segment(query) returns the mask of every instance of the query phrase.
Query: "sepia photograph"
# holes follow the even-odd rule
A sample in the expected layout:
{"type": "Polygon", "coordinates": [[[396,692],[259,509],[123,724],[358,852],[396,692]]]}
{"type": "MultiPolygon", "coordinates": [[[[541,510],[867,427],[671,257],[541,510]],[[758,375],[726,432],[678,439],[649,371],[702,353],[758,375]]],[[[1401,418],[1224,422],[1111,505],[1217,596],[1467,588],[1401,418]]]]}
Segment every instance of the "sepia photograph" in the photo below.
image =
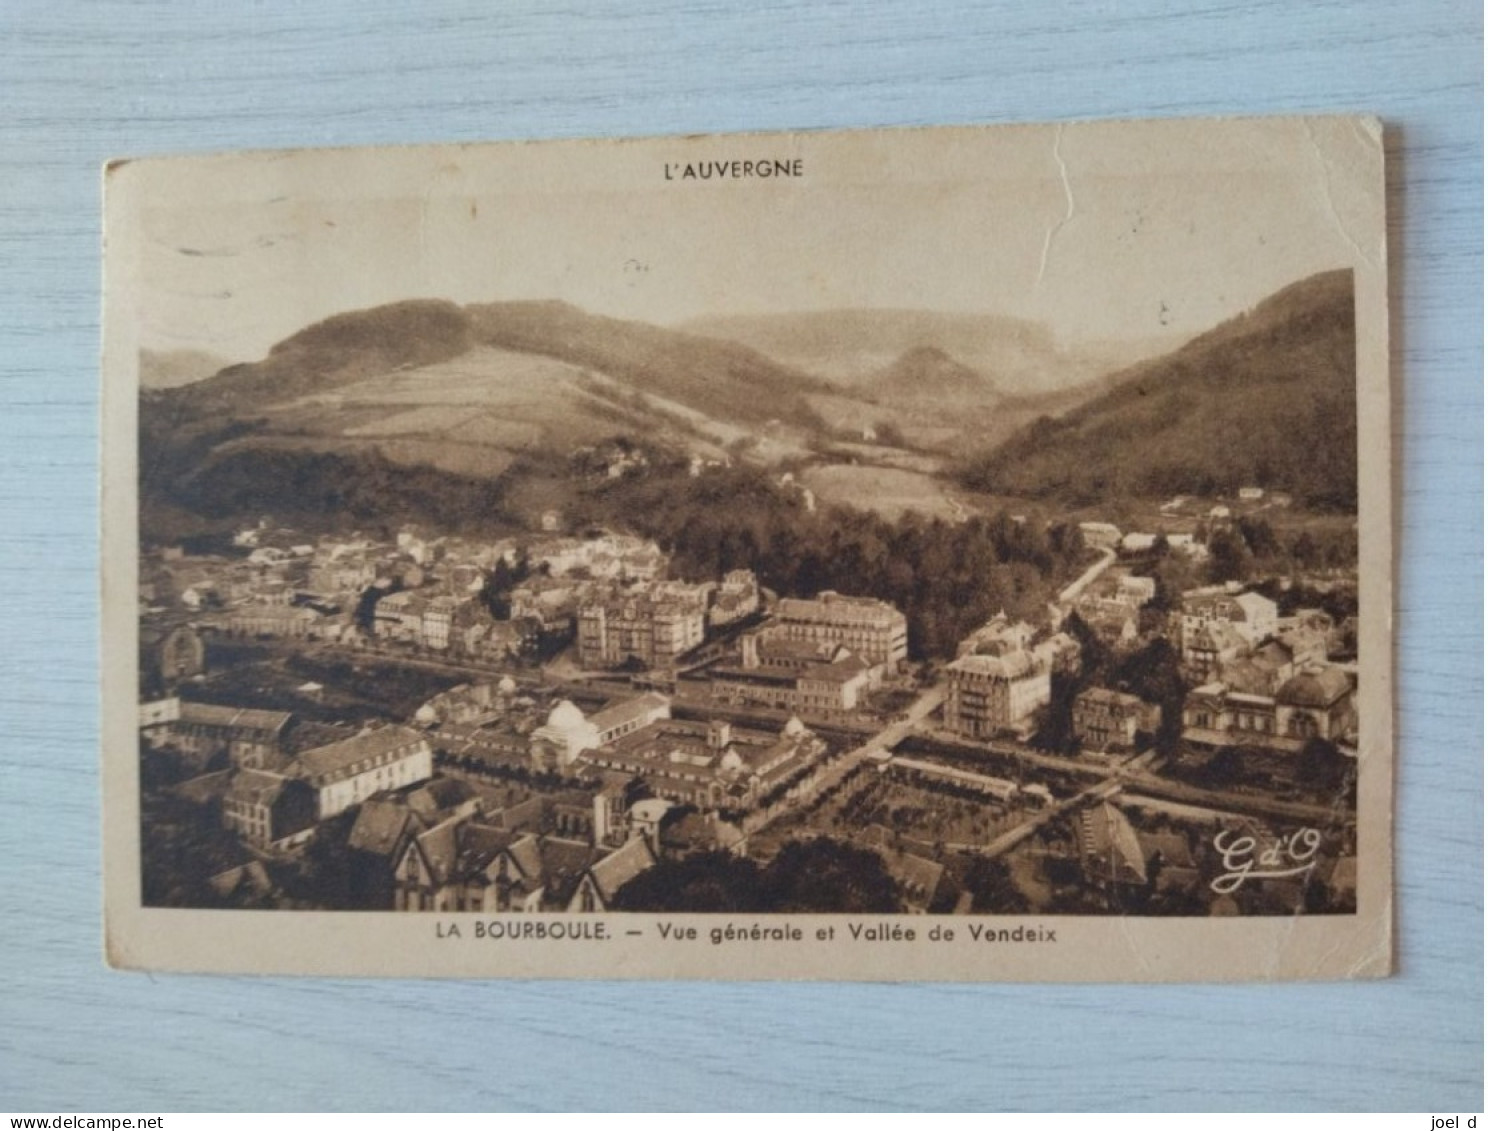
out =
{"type": "Polygon", "coordinates": [[[926,980],[1208,980],[1381,976],[1392,971],[1392,538],[1382,140],[1374,119],[1333,117],[1130,122],[253,153],[114,161],[106,171],[104,409],[105,857],[109,961],[131,968],[342,974],[926,980]]]}

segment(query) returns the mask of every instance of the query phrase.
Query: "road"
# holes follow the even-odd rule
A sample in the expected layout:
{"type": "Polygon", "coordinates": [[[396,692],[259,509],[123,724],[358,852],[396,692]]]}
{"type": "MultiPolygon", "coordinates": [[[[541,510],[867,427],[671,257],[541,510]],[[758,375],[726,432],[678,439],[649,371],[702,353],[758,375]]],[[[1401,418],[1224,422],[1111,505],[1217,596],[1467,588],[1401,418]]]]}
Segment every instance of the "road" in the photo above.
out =
{"type": "Polygon", "coordinates": [[[348,647],[326,641],[284,637],[240,640],[224,639],[221,644],[229,647],[239,645],[248,648],[285,655],[295,654],[338,659],[353,663],[368,663],[381,662],[475,679],[495,679],[508,675],[521,685],[529,687],[541,686],[545,682],[541,672],[530,669],[515,669],[510,665],[463,660],[457,661],[429,654],[415,654],[399,650],[369,646],[348,647]]]}
{"type": "Polygon", "coordinates": [[[1321,826],[1335,824],[1341,816],[1352,820],[1356,814],[1353,806],[1326,806],[1271,798],[1261,795],[1200,788],[1158,776],[1144,770],[1130,774],[1125,784],[1131,793],[1167,799],[1203,808],[1296,821],[1321,826]]]}
{"type": "Polygon", "coordinates": [[[1120,792],[1123,787],[1114,774],[1111,778],[1095,783],[1073,796],[1044,809],[1035,811],[1021,824],[996,838],[984,848],[979,850],[980,854],[993,857],[1002,855],[1033,835],[1038,829],[1057,817],[1096,801],[1106,800],[1120,792]]]}
{"type": "Polygon", "coordinates": [[[1116,769],[1112,766],[1102,765],[1058,755],[1043,754],[1029,747],[1007,740],[987,739],[972,741],[943,730],[922,732],[922,738],[974,755],[990,752],[1017,759],[1023,764],[1061,772],[1105,779],[1116,769]]]}
{"type": "Polygon", "coordinates": [[[1057,599],[1057,605],[1066,609],[1074,604],[1089,585],[1115,562],[1117,555],[1114,549],[1101,550],[1101,558],[1061,592],[1057,599]]]}
{"type": "Polygon", "coordinates": [[[861,765],[868,754],[888,750],[903,740],[914,727],[940,706],[944,699],[946,691],[944,684],[938,684],[923,692],[919,697],[899,719],[885,726],[869,738],[834,761],[810,787],[796,796],[794,805],[782,807],[754,830],[752,836],[764,830],[784,816],[837,785],[861,765]]]}

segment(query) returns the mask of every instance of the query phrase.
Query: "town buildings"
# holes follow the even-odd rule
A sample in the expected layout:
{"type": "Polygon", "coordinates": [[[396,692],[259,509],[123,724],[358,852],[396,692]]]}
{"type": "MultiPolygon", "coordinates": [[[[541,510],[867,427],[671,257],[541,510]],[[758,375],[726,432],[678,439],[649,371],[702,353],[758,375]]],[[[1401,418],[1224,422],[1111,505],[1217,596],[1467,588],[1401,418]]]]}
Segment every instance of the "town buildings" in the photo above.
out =
{"type": "Polygon", "coordinates": [[[286,772],[307,782],[316,792],[318,820],[329,819],[381,791],[397,789],[428,779],[433,773],[433,753],[427,737],[407,726],[386,726],[325,746],[306,751],[297,757],[286,772]]]}
{"type": "Polygon", "coordinates": [[[645,727],[670,717],[670,701],[658,692],[648,692],[607,706],[587,717],[572,701],[562,700],[552,708],[544,725],[533,732],[530,741],[530,752],[533,767],[538,770],[568,770],[582,753],[613,742],[645,727]]]}
{"type": "Polygon", "coordinates": [[[1289,678],[1274,694],[1239,691],[1218,680],[1193,689],[1184,701],[1184,740],[1203,746],[1249,745],[1285,752],[1299,752],[1309,739],[1318,738],[1334,742],[1347,742],[1357,730],[1354,683],[1347,672],[1335,666],[1310,667],[1289,678]]]}
{"type": "Polygon", "coordinates": [[[757,612],[761,605],[759,587],[754,572],[744,569],[737,569],[728,572],[714,592],[711,606],[708,611],[708,623],[710,627],[721,628],[739,621],[757,612]]]}
{"type": "MultiPolygon", "coordinates": [[[[1073,883],[1077,857],[1088,889],[1198,887],[1198,871],[1180,833],[1140,833],[1080,782],[1113,768],[1100,759],[1072,759],[1068,773],[1046,757],[1021,758],[1003,741],[977,753],[984,766],[902,757],[893,737],[931,728],[886,717],[931,689],[906,677],[869,702],[870,695],[907,657],[907,618],[883,601],[832,592],[774,603],[747,569],[730,572],[716,586],[668,582],[661,551],[609,536],[488,545],[419,536],[391,545],[258,546],[257,560],[175,557],[147,581],[162,603],[144,616],[153,630],[141,658],[158,676],[140,707],[141,736],[182,750],[186,759],[149,758],[152,784],[219,816],[280,877],[319,868],[319,850],[287,863],[274,857],[318,837],[339,837],[377,882],[358,896],[364,906],[477,911],[603,911],[657,859],[720,851],[764,857],[782,837],[759,834],[775,820],[862,845],[864,833],[912,822],[846,805],[868,774],[833,795],[836,770],[855,772],[860,760],[827,761],[828,745],[798,720],[820,728],[845,750],[864,745],[877,710],[886,735],[860,763],[902,794],[917,790],[930,808],[949,795],[976,812],[946,840],[993,838],[1026,819],[1023,809],[1058,807],[1045,850],[1061,858],[1055,888],[1073,883]],[[215,670],[191,694],[221,687],[250,701],[299,703],[325,690],[295,733],[289,714],[168,699],[169,683],[202,675],[207,644],[227,658],[236,647],[211,631],[324,640],[338,627],[360,646],[369,631],[386,652],[428,648],[406,666],[477,681],[428,696],[408,727],[390,726],[330,742],[312,736],[357,689],[344,670],[381,672],[398,658],[322,657],[288,646],[237,650],[273,658],[275,686],[215,670]],[[504,677],[463,660],[505,658],[540,633],[574,633],[583,667],[681,669],[679,720],[668,697],[651,691],[600,704],[617,677],[585,681],[565,659],[504,677]],[[708,700],[693,696],[692,667],[707,662],[708,700]],[[498,589],[486,573],[498,560],[512,567],[498,589]],[[790,723],[741,726],[771,710],[790,723]],[[1160,868],[1148,841],[1168,838],[1160,868]],[[187,590],[205,612],[183,613],[187,590]],[[718,639],[689,657],[711,628],[718,639]],[[181,783],[171,776],[221,768],[181,783]],[[510,619],[491,618],[506,600],[510,619]]],[[[1062,630],[1071,607],[1114,646],[1170,638],[1192,690],[1183,705],[1184,738],[1197,747],[1239,746],[1297,752],[1314,736],[1348,746],[1358,730],[1350,672],[1327,662],[1347,659],[1348,591],[1336,598],[1310,590],[1356,583],[1342,570],[1287,598],[1322,605],[1279,617],[1273,601],[1235,585],[1188,592],[1174,615],[1140,614],[1160,585],[1113,560],[1085,580],[1079,597],[1019,592],[1018,609],[1046,608],[1029,623],[1000,614],[968,636],[946,669],[927,662],[922,673],[945,681],[944,727],[972,742],[1030,738],[1057,687],[1082,750],[1130,750],[1158,729],[1158,707],[1099,685],[1073,695],[1083,657],[1099,666],[1084,682],[1168,687],[1172,659],[1162,647],[1114,656],[1062,630]],[[1151,659],[1162,679],[1138,681],[1131,672],[1151,659]]],[[[899,846],[876,845],[911,909],[928,908],[956,873],[899,846]]],[[[1161,553],[1157,535],[1128,535],[1127,553],[1161,553]]],[[[1182,773],[1194,752],[1180,749],[1172,762],[1182,773]]],[[[1129,777],[1121,787],[1138,796],[1144,781],[1129,777]]],[[[653,674],[631,686],[671,686],[653,674]]]]}
{"type": "Polygon", "coordinates": [[[1247,644],[1254,645],[1275,632],[1277,627],[1277,607],[1274,601],[1254,592],[1230,592],[1222,587],[1190,591],[1184,594],[1181,607],[1175,614],[1175,618],[1180,652],[1186,651],[1193,636],[1204,627],[1216,624],[1229,624],[1247,644]]]}
{"type": "Polygon", "coordinates": [[[1077,826],[1080,861],[1087,882],[1099,890],[1114,893],[1146,884],[1148,878],[1147,863],[1138,838],[1129,820],[1121,810],[1107,801],[1081,810],[1077,826]]]}
{"type": "Polygon", "coordinates": [[[657,862],[657,854],[650,841],[644,837],[638,836],[592,863],[582,874],[565,910],[572,912],[590,913],[609,910],[619,892],[626,884],[646,871],[657,862]]]}
{"type": "Polygon", "coordinates": [[[1022,621],[1012,622],[1004,612],[1000,612],[957,644],[957,658],[977,653],[999,654],[1009,649],[1028,648],[1032,643],[1037,632],[1034,627],[1022,621]]]}
{"type": "Polygon", "coordinates": [[[949,730],[969,738],[989,738],[1011,734],[1027,736],[1034,729],[1036,712],[1051,700],[1051,681],[1049,664],[1026,648],[1007,648],[999,654],[975,653],[961,657],[946,667],[948,688],[944,709],[944,723],[949,730]]]}
{"type": "Polygon", "coordinates": [[[870,687],[875,670],[841,643],[792,638],[776,625],[742,637],[740,663],[714,666],[709,672],[711,696],[716,703],[767,708],[828,717],[856,710],[864,693],[870,687]]]}
{"type": "Polygon", "coordinates": [[[614,849],[583,841],[506,829],[478,817],[454,816],[407,839],[394,864],[393,907],[400,911],[459,911],[527,913],[541,911],[602,911],[609,907],[619,889],[653,865],[657,858],[644,838],[637,837],[614,849]]]}
{"type": "Polygon", "coordinates": [[[325,615],[312,608],[278,603],[255,603],[236,606],[221,616],[219,622],[227,632],[244,637],[272,637],[307,638],[315,635],[325,615]]]}
{"type": "Polygon", "coordinates": [[[414,721],[420,725],[433,726],[449,723],[473,725],[481,725],[498,717],[510,708],[518,693],[517,683],[508,676],[495,681],[471,684],[460,684],[429,699],[415,712],[414,721]]]}
{"type": "Polygon", "coordinates": [[[1231,592],[1222,587],[1185,592],[1181,606],[1170,618],[1170,638],[1174,636],[1184,677],[1189,683],[1200,684],[1217,678],[1225,664],[1242,657],[1278,630],[1277,604],[1254,592],[1231,592]]]}
{"type": "Polygon", "coordinates": [[[223,824],[251,843],[263,847],[285,848],[304,841],[312,835],[318,820],[316,794],[307,783],[285,774],[255,769],[244,769],[234,775],[221,803],[223,824]]]}
{"type": "Polygon", "coordinates": [[[615,668],[632,661],[646,668],[669,668],[677,658],[703,643],[707,603],[705,587],[655,583],[639,589],[618,588],[591,596],[578,607],[578,649],[580,666],[589,669],[615,668]]]}
{"type": "Polygon", "coordinates": [[[814,599],[781,599],[775,609],[772,624],[784,638],[842,645],[870,666],[887,673],[907,658],[907,621],[903,614],[888,603],[871,598],[846,596],[827,590],[814,599]]]}
{"type": "MultiPolygon", "coordinates": [[[[152,641],[154,645],[154,659],[162,684],[169,688],[179,682],[202,674],[206,668],[204,640],[192,625],[178,625],[152,641]]],[[[146,634],[142,634],[142,645],[146,639],[146,634]]]]}
{"type": "Polygon", "coordinates": [[[511,831],[472,818],[453,816],[407,840],[394,866],[394,910],[403,911],[530,912],[544,910],[543,897],[549,892],[566,902],[583,871],[598,853],[589,844],[511,831]]]}
{"type": "Polygon", "coordinates": [[[527,620],[534,622],[542,632],[566,636],[574,633],[578,608],[584,593],[591,587],[587,584],[569,579],[534,575],[511,590],[509,616],[512,621],[527,620]]]}
{"type": "Polygon", "coordinates": [[[1091,687],[1076,696],[1072,709],[1072,722],[1076,738],[1082,749],[1095,751],[1132,749],[1136,746],[1138,735],[1144,733],[1151,735],[1157,730],[1160,714],[1158,707],[1132,695],[1100,687],[1091,687]]]}
{"type": "Polygon", "coordinates": [[[864,695],[896,670],[907,655],[907,623],[903,615],[887,603],[869,598],[846,597],[828,590],[814,599],[785,599],[778,602],[769,624],[740,636],[738,662],[715,665],[709,672],[711,695],[715,703],[737,706],[759,707],[815,716],[836,716],[858,710],[864,695]]]}
{"type": "Polygon", "coordinates": [[[1110,523],[1094,521],[1085,521],[1078,525],[1086,546],[1103,550],[1114,550],[1120,545],[1122,534],[1118,527],[1110,523]]]}
{"type": "Polygon", "coordinates": [[[1139,635],[1138,612],[1139,606],[1128,600],[1116,596],[1104,597],[1086,593],[1077,603],[1075,612],[1099,640],[1113,648],[1128,648],[1137,642],[1139,635]]]}
{"type": "Polygon", "coordinates": [[[210,769],[225,761],[238,769],[277,769],[283,760],[286,736],[292,722],[290,713],[217,705],[186,700],[169,700],[174,706],[157,707],[150,720],[151,726],[145,737],[160,745],[170,745],[185,755],[199,769],[210,769]]]}
{"type": "Polygon", "coordinates": [[[813,767],[825,752],[825,744],[796,720],[790,720],[778,734],[736,727],[725,721],[695,722],[674,719],[655,722],[625,736],[581,755],[581,761],[595,770],[617,772],[641,779],[655,796],[705,809],[739,809],[753,806],[767,793],[813,767]]]}

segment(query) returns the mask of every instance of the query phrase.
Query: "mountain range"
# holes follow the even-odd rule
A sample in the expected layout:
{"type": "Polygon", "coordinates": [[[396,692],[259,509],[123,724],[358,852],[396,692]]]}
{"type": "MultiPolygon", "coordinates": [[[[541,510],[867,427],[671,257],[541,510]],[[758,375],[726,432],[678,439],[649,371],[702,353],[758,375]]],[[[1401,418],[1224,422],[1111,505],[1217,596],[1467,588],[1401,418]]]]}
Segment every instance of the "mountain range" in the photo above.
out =
{"type": "Polygon", "coordinates": [[[1318,274],[1291,285],[1172,352],[1112,374],[1105,391],[1058,417],[1041,416],[994,449],[969,460],[960,472],[963,484],[977,490],[1084,505],[1108,497],[1230,493],[1247,484],[1290,493],[1310,505],[1347,511],[1357,504],[1355,332],[1352,272],[1341,270],[1318,274]]]}
{"type": "MultiPolygon", "coordinates": [[[[1305,279],[1196,339],[1142,361],[1110,366],[1060,348],[1043,328],[1014,319],[919,312],[850,311],[713,320],[678,329],[601,317],[554,300],[462,306],[441,300],[413,300],[332,316],[283,339],[258,363],[222,367],[205,379],[186,380],[215,359],[141,356],[141,467],[144,498],[191,510],[273,509],[275,498],[251,491],[255,469],[272,464],[280,493],[303,494],[317,478],[374,475],[383,483],[399,466],[483,484],[505,477],[507,497],[531,488],[536,465],[548,479],[543,506],[562,503],[561,469],[571,452],[622,437],[705,458],[739,457],[762,466],[830,462],[898,468],[925,478],[927,497],[944,497],[932,476],[952,465],[968,489],[1081,504],[1109,496],[1199,493],[1258,483],[1327,506],[1348,507],[1354,495],[1353,316],[1350,275],[1336,272],[1305,279]]],[[[1129,343],[1104,352],[1113,359],[1147,347],[1129,343]]]]}
{"type": "Polygon", "coordinates": [[[1044,324],[1003,315],[896,309],[851,309],[809,312],[711,317],[685,322],[680,328],[690,332],[740,342],[778,361],[850,390],[865,385],[882,387],[878,377],[907,354],[933,348],[980,375],[1003,395],[1020,396],[1051,394],[1084,384],[1109,372],[1179,344],[1172,336],[1061,346],[1044,324]]]}

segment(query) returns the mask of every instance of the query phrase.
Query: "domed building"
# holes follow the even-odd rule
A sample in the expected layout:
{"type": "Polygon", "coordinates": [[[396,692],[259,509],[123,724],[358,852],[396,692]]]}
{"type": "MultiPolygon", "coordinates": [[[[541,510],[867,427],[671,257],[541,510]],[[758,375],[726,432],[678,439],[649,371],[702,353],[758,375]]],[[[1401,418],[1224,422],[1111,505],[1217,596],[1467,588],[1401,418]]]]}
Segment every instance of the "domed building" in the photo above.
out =
{"type": "Polygon", "coordinates": [[[595,749],[662,719],[670,718],[670,700],[656,692],[646,693],[606,705],[588,717],[571,701],[563,700],[553,707],[544,726],[532,733],[530,748],[534,769],[563,770],[569,768],[582,752],[595,749]]]}
{"type": "Polygon", "coordinates": [[[597,748],[600,744],[599,731],[575,704],[565,699],[556,704],[550,712],[545,725],[533,732],[530,747],[534,767],[540,770],[563,770],[570,766],[584,750],[597,748]]]}
{"type": "Polygon", "coordinates": [[[1335,741],[1353,732],[1357,725],[1352,682],[1347,672],[1337,667],[1323,667],[1301,671],[1281,687],[1276,696],[1278,732],[1294,738],[1304,739],[1316,737],[1335,741]]]}
{"type": "Polygon", "coordinates": [[[1298,753],[1309,739],[1318,738],[1336,742],[1351,738],[1358,731],[1354,683],[1346,669],[1330,666],[1311,666],[1286,679],[1274,696],[1241,691],[1220,680],[1190,690],[1183,707],[1184,740],[1203,746],[1250,745],[1298,753]]]}

